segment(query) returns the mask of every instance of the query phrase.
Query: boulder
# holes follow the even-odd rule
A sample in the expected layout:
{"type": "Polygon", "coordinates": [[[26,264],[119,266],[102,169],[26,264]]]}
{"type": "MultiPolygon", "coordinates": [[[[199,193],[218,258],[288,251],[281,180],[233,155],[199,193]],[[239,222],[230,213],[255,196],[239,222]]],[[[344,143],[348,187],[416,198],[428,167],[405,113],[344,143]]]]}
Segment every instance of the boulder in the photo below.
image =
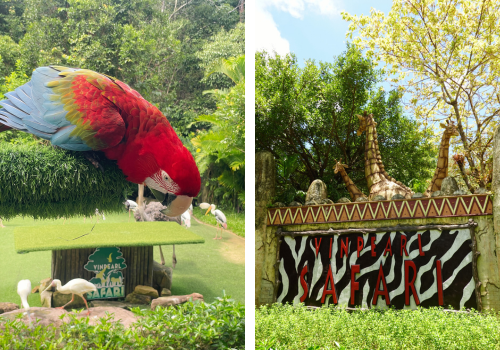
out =
{"type": "Polygon", "coordinates": [[[39,287],[41,286],[36,286],[32,289],[31,293],[34,294],[39,292],[39,287]]]}
{"type": "Polygon", "coordinates": [[[441,190],[445,196],[452,196],[455,191],[459,190],[459,187],[457,182],[454,177],[449,176],[445,178],[444,178],[441,185],[441,190]]]}
{"type": "Polygon", "coordinates": [[[334,203],[331,199],[327,198],[324,199],[320,201],[319,200],[319,204],[334,204],[334,203]]]}
{"type": "Polygon", "coordinates": [[[52,298],[53,292],[49,291],[43,291],[40,294],[40,296],[42,307],[52,308],[52,298]]]}
{"type": "Polygon", "coordinates": [[[322,200],[327,198],[327,188],[326,184],[322,181],[318,179],[312,182],[307,192],[305,202],[306,200],[306,203],[313,200],[318,202],[322,200]]]}
{"type": "Polygon", "coordinates": [[[152,287],[141,285],[137,285],[135,288],[133,293],[149,296],[152,298],[158,298],[159,296],[159,294],[157,290],[152,287]]]}
{"type": "Polygon", "coordinates": [[[158,306],[162,307],[166,307],[173,306],[184,303],[191,299],[194,302],[203,302],[204,300],[202,295],[197,293],[193,293],[189,295],[161,297],[153,300],[152,304],[151,305],[151,310],[155,310],[158,306]]]}
{"type": "Polygon", "coordinates": [[[150,306],[147,304],[133,304],[125,302],[116,301],[108,300],[96,300],[89,302],[89,307],[112,307],[116,308],[129,309],[135,307],[139,307],[142,309],[149,309],[150,306]]]}
{"type": "Polygon", "coordinates": [[[128,294],[125,299],[125,301],[134,304],[149,304],[151,301],[151,297],[146,295],[138,294],[134,292],[129,294],[128,294]]]}
{"type": "Polygon", "coordinates": [[[431,197],[440,197],[444,196],[444,193],[441,191],[440,190],[433,192],[431,195],[431,197]]]}
{"type": "Polygon", "coordinates": [[[487,192],[488,191],[484,188],[482,187],[478,187],[480,188],[475,189],[474,194],[486,194],[487,192]]]}
{"type": "Polygon", "coordinates": [[[319,205],[320,203],[320,201],[316,200],[308,200],[310,201],[306,201],[305,204],[306,206],[315,205],[319,205]]]}
{"type": "Polygon", "coordinates": [[[172,295],[171,291],[165,288],[163,288],[161,292],[161,296],[163,297],[166,296],[170,296],[172,295]]]}
{"type": "Polygon", "coordinates": [[[368,198],[366,197],[361,196],[363,197],[357,197],[355,201],[356,202],[367,202],[368,200],[368,198]]]}
{"type": "Polygon", "coordinates": [[[424,198],[424,197],[423,193],[417,192],[413,194],[411,198],[424,198]]]}
{"type": "Polygon", "coordinates": [[[343,197],[339,199],[336,203],[351,203],[350,199],[346,198],[347,197],[343,197]]]}
{"type": "Polygon", "coordinates": [[[452,194],[455,195],[465,195],[469,194],[464,190],[460,189],[456,191],[452,194]]]}
{"type": "Polygon", "coordinates": [[[285,204],[281,202],[274,202],[276,203],[272,204],[272,207],[286,207],[286,204],[285,204]]]}
{"type": "MultiPolygon", "coordinates": [[[[57,291],[52,293],[52,307],[59,307],[64,305],[68,303],[72,298],[72,294],[64,294],[57,291]]],[[[73,309],[85,308],[85,303],[82,298],[78,295],[74,295],[74,300],[64,308],[69,310],[75,308],[73,309]]],[[[83,295],[86,296],[86,294],[83,295]]]]}
{"type": "Polygon", "coordinates": [[[2,314],[16,310],[20,309],[18,308],[20,307],[16,304],[8,302],[0,302],[0,314],[2,314]]]}
{"type": "Polygon", "coordinates": [[[40,292],[46,291],[44,290],[51,284],[52,280],[51,278],[47,278],[40,281],[40,286],[39,288],[40,292]]]}
{"type": "Polygon", "coordinates": [[[385,197],[381,195],[377,195],[375,196],[374,196],[372,200],[375,201],[383,201],[387,200],[386,197],[385,197]]]}
{"type": "Polygon", "coordinates": [[[302,204],[301,203],[296,201],[293,201],[289,203],[288,206],[289,207],[293,207],[302,206],[302,204]]]}
{"type": "Polygon", "coordinates": [[[153,280],[152,287],[160,293],[163,288],[171,290],[172,284],[172,279],[173,271],[171,267],[165,266],[155,261],[154,260],[153,271],[153,280]]]}
{"type": "Polygon", "coordinates": [[[391,198],[391,200],[394,200],[405,199],[405,196],[404,196],[400,194],[394,194],[391,198]]]}
{"type": "Polygon", "coordinates": [[[137,318],[133,312],[126,310],[122,308],[114,307],[95,307],[90,309],[90,316],[89,318],[86,311],[82,312],[77,315],[77,319],[88,318],[89,320],[88,324],[94,326],[100,324],[101,324],[100,318],[109,317],[109,315],[113,314],[113,318],[112,321],[116,322],[120,322],[124,327],[128,328],[137,321],[137,318]]]}

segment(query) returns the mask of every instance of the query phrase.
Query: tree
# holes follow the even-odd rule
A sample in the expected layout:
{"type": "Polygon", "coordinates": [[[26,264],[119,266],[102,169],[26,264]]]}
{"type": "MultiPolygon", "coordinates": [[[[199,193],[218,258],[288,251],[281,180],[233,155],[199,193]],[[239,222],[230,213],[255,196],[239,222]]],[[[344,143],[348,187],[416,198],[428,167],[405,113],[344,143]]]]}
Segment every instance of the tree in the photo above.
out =
{"type": "Polygon", "coordinates": [[[357,115],[366,110],[373,114],[377,123],[380,150],[387,172],[396,179],[407,184],[414,179],[424,181],[432,176],[435,149],[430,145],[428,135],[417,130],[417,123],[406,118],[402,113],[399,94],[395,91],[387,93],[375,86],[381,77],[371,61],[363,56],[354,46],[348,46],[347,51],[335,59],[333,63],[307,61],[304,68],[299,67],[295,56],[291,54],[282,57],[260,52],[256,54],[256,150],[268,150],[276,156],[278,167],[278,180],[281,193],[288,193],[281,199],[288,202],[294,198],[293,192],[306,191],[313,180],[321,179],[327,184],[330,197],[346,196],[347,191],[340,175],[334,175],[335,159],[349,166],[349,175],[358,187],[366,191],[366,182],[364,178],[364,136],[358,138],[355,133],[359,125],[357,115]]]}
{"type": "Polygon", "coordinates": [[[367,55],[377,61],[384,61],[387,72],[391,74],[393,82],[399,84],[401,91],[411,94],[411,98],[407,106],[417,119],[422,121],[424,126],[451,117],[458,125],[461,144],[455,150],[464,153],[469,168],[461,166],[461,174],[470,191],[474,191],[474,186],[470,181],[484,188],[491,182],[492,164],[490,160],[494,130],[500,120],[500,62],[498,54],[500,47],[500,1],[496,0],[467,1],[463,0],[440,1],[418,0],[394,0],[390,13],[385,17],[383,13],[373,10],[370,16],[354,16],[347,13],[342,13],[344,19],[351,22],[347,36],[351,38],[357,29],[359,36],[354,39],[354,44],[365,50],[367,55]]]}

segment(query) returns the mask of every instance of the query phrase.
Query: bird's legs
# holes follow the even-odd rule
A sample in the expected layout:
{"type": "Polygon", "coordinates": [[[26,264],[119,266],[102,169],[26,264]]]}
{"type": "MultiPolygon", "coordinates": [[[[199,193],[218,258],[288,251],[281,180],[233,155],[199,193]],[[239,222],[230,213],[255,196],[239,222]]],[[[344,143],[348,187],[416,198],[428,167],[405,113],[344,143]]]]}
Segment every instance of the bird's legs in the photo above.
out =
{"type": "Polygon", "coordinates": [[[216,235],[214,239],[216,240],[221,238],[217,238],[217,236],[219,228],[219,224],[217,221],[217,224],[216,235]]]}
{"type": "Polygon", "coordinates": [[[90,316],[90,312],[87,301],[86,300],[83,296],[84,295],[80,295],[82,298],[86,306],[87,310],[87,315],[90,316]]]}
{"type": "Polygon", "coordinates": [[[66,304],[60,307],[56,307],[56,309],[63,309],[72,302],[74,301],[74,294],[72,294],[72,299],[66,304]]]}
{"type": "Polygon", "coordinates": [[[161,244],[159,247],[161,260],[161,264],[164,265],[165,265],[165,261],[161,246],[161,244]]]}

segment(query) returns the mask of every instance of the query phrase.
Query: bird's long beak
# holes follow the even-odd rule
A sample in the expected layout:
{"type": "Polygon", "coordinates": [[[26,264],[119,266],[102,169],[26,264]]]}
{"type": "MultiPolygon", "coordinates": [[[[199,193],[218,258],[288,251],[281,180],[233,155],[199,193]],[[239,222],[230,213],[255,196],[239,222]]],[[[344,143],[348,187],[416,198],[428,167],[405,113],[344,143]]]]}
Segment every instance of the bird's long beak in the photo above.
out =
{"type": "Polygon", "coordinates": [[[162,203],[168,207],[160,211],[167,216],[171,217],[175,217],[180,215],[184,213],[188,209],[192,202],[192,197],[190,197],[183,195],[176,196],[169,193],[167,197],[166,203],[162,203]]]}
{"type": "Polygon", "coordinates": [[[42,292],[42,293],[53,287],[53,281],[52,281],[47,288],[43,291],[42,292]]]}
{"type": "Polygon", "coordinates": [[[205,215],[206,215],[210,212],[211,208],[212,207],[209,207],[206,212],[205,215]]]}

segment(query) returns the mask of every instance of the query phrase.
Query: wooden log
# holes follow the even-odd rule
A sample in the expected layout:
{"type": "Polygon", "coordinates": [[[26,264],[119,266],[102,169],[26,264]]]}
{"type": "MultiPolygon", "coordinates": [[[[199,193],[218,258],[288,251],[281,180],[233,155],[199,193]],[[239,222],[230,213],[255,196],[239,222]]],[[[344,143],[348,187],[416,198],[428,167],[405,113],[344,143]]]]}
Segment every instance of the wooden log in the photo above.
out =
{"type": "Polygon", "coordinates": [[[59,278],[64,286],[65,282],[66,275],[65,277],[66,269],[66,251],[64,250],[60,250],[59,253],[60,268],[58,280],[59,278]]]}
{"type": "Polygon", "coordinates": [[[54,276],[56,267],[56,261],[57,263],[56,256],[56,251],[54,250],[52,250],[52,255],[51,272],[51,277],[53,280],[54,276]]]}
{"type": "Polygon", "coordinates": [[[133,247],[131,248],[132,252],[132,277],[132,285],[131,290],[133,291],[138,284],[137,281],[137,276],[138,252],[138,247],[133,247]]]}
{"type": "Polygon", "coordinates": [[[363,228],[343,229],[335,230],[331,228],[327,230],[299,231],[284,231],[280,228],[276,231],[276,235],[281,236],[292,236],[325,235],[337,235],[355,233],[361,233],[366,234],[383,232],[406,231],[435,230],[446,230],[468,228],[472,225],[478,225],[470,219],[471,223],[464,224],[444,225],[432,225],[410,226],[398,226],[375,228],[363,228]]]}
{"type": "Polygon", "coordinates": [[[144,260],[143,248],[144,247],[141,246],[137,247],[138,253],[137,273],[137,285],[143,285],[143,258],[144,260]]]}
{"type": "Polygon", "coordinates": [[[153,273],[154,259],[154,255],[153,246],[148,246],[148,262],[149,260],[148,269],[148,274],[149,272],[148,281],[148,286],[152,286],[153,284],[153,273]]]}
{"type": "Polygon", "coordinates": [[[72,249],[71,252],[71,272],[69,280],[80,277],[79,276],[79,270],[78,249],[72,249]]]}

